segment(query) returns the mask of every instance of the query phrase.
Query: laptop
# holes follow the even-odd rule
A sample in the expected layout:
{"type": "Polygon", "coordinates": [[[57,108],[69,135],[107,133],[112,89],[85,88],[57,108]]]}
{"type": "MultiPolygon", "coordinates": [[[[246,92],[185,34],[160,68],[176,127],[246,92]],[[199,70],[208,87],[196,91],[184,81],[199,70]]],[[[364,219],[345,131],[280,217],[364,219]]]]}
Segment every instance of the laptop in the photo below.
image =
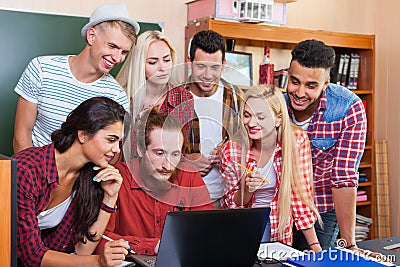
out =
{"type": "Polygon", "coordinates": [[[138,255],[131,255],[134,261],[143,266],[148,267],[182,267],[227,266],[232,267],[241,266],[248,267],[253,265],[256,259],[262,235],[270,212],[270,208],[250,208],[246,209],[205,210],[189,211],[175,211],[167,213],[164,227],[160,243],[159,252],[157,256],[138,255]]]}

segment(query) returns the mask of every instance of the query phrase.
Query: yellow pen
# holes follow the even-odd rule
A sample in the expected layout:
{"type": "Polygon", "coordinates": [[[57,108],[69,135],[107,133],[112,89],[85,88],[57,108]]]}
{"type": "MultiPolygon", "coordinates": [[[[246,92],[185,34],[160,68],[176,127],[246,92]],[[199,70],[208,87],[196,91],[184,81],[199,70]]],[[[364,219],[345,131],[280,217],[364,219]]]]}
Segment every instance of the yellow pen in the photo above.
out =
{"type": "MultiPolygon", "coordinates": [[[[237,164],[240,167],[248,172],[253,175],[256,174],[253,171],[244,166],[238,162],[234,161],[236,165],[237,164]]],[[[268,184],[270,184],[269,180],[265,179],[267,178],[260,177],[260,179],[264,182],[268,184]]]]}
{"type": "Polygon", "coordinates": [[[227,140],[227,136],[225,136],[220,143],[216,146],[216,150],[218,151],[222,149],[223,145],[224,145],[226,140],[227,140]]]}

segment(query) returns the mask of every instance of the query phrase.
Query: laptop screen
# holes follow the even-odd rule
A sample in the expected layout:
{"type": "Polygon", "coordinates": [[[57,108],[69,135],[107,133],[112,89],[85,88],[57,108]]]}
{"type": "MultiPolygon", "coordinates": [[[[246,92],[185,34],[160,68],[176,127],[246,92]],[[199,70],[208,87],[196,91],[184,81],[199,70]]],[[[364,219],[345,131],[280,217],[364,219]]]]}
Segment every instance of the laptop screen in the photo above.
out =
{"type": "Polygon", "coordinates": [[[167,213],[166,220],[161,239],[159,252],[157,258],[157,267],[170,266],[189,266],[193,267],[200,266],[252,266],[256,258],[262,236],[270,210],[269,208],[251,208],[249,209],[204,210],[200,211],[179,211],[167,213]]]}

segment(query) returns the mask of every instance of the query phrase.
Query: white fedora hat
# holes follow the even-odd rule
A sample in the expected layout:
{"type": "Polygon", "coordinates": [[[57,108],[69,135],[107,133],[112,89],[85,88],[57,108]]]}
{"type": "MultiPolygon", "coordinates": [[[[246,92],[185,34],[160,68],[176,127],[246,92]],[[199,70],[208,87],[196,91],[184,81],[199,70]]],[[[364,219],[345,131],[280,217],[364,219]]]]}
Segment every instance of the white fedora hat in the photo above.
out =
{"type": "Polygon", "coordinates": [[[106,4],[95,9],[91,14],[89,22],[82,28],[81,33],[82,38],[86,41],[86,34],[88,29],[98,24],[106,21],[110,21],[117,20],[125,22],[131,25],[135,30],[136,34],[138,34],[140,30],[140,27],[138,23],[130,18],[130,14],[125,4],[106,4]]]}

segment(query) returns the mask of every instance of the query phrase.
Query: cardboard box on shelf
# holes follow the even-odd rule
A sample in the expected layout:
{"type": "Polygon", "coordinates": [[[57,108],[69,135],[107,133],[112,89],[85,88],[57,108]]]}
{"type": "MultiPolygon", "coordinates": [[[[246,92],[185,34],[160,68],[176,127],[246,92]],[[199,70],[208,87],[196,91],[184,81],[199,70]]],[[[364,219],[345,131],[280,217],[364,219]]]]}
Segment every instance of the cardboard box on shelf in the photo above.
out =
{"type": "Polygon", "coordinates": [[[208,18],[222,19],[258,23],[264,22],[264,23],[276,25],[282,25],[286,23],[286,2],[269,0],[194,0],[186,2],[187,8],[187,23],[191,24],[203,19],[208,18]]]}

